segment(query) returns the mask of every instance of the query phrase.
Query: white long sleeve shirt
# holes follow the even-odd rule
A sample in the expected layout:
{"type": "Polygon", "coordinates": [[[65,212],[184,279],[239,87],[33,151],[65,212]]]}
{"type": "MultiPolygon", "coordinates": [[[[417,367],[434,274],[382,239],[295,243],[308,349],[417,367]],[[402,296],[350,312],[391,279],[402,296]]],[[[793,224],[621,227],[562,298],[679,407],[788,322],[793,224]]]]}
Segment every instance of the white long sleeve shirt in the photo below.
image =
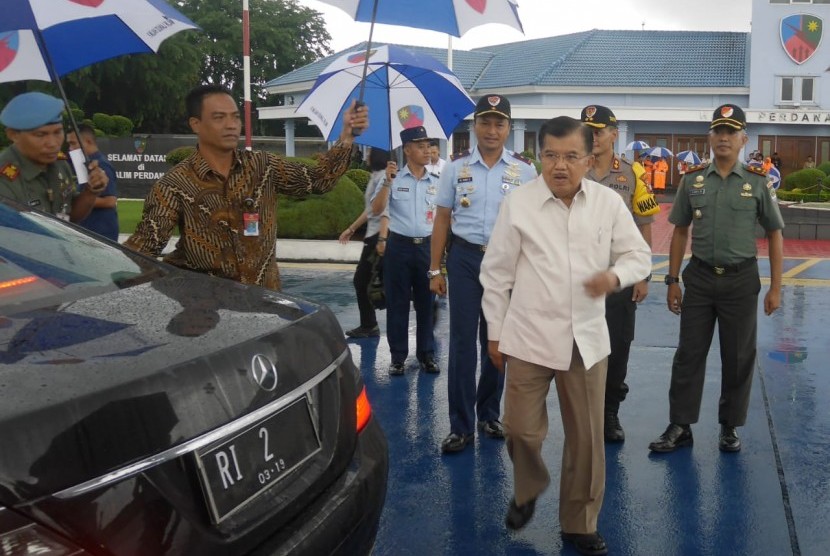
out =
{"type": "Polygon", "coordinates": [[[651,272],[651,251],[635,224],[630,211],[616,192],[598,183],[585,179],[569,207],[555,197],[545,183],[543,175],[512,192],[503,202],[481,266],[480,279],[484,289],[482,305],[488,327],[489,340],[498,341],[501,353],[557,370],[567,370],[570,365],[573,342],[577,344],[587,369],[610,354],[609,336],[605,320],[605,301],[604,297],[590,298],[582,284],[598,272],[610,270],[618,277],[622,288],[644,279],[651,272]]]}

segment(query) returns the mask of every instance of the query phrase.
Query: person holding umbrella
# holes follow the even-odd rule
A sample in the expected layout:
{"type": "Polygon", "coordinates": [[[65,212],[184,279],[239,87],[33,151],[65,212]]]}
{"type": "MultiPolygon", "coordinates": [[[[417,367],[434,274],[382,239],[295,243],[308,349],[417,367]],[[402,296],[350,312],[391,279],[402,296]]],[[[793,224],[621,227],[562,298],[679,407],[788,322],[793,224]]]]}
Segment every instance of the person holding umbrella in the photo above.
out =
{"type": "Polygon", "coordinates": [[[510,132],[511,108],[507,97],[493,94],[482,96],[477,103],[474,115],[474,131],[477,142],[476,148],[453,158],[442,174],[431,248],[430,287],[432,292],[442,296],[447,294],[447,284],[439,269],[451,227],[452,243],[447,259],[448,277],[453,287],[449,290],[450,328],[448,372],[448,393],[450,432],[440,446],[444,453],[460,452],[472,441],[476,428],[489,438],[504,439],[504,429],[499,419],[504,377],[487,356],[487,326],[481,310],[482,287],[479,278],[481,262],[502,201],[511,192],[537,176],[536,168],[527,159],[504,148],[510,132]],[[476,376],[478,355],[481,362],[481,371],[476,385],[476,376]]]}
{"type": "Polygon", "coordinates": [[[351,104],[343,113],[343,128],[338,142],[312,168],[272,153],[237,149],[242,128],[239,109],[229,90],[219,85],[202,85],[190,91],[186,98],[188,121],[198,140],[197,150],[153,185],[146,199],[142,218],[132,236],[125,242],[126,246],[153,257],[159,257],[177,224],[181,235],[174,252],[165,257],[165,261],[178,267],[279,290],[280,281],[275,252],[277,225],[277,197],[278,193],[299,196],[330,191],[348,167],[351,156],[354,129],[364,129],[369,125],[368,109],[351,104]]]}
{"type": "Polygon", "coordinates": [[[96,161],[90,162],[88,182],[82,190],[76,191],[70,168],[67,162],[58,158],[65,139],[62,115],[64,104],[62,100],[39,92],[30,92],[13,97],[0,113],[0,121],[6,128],[7,137],[12,141],[12,145],[0,152],[0,195],[42,211],[52,213],[63,219],[78,222],[86,218],[92,209],[98,194],[106,188],[109,180],[96,161]]]}
{"type": "MultiPolygon", "coordinates": [[[[631,343],[634,339],[637,305],[647,298],[650,274],[646,279],[626,288],[610,293],[605,299],[605,317],[610,337],[611,353],[608,358],[608,366],[605,390],[604,421],[604,437],[606,442],[623,442],[626,438],[618,416],[619,406],[625,399],[630,387],[625,383],[631,343]]],[[[643,179],[644,170],[618,158],[614,152],[614,144],[618,136],[618,122],[613,112],[605,106],[591,105],[582,109],[581,120],[593,131],[593,145],[594,165],[586,174],[586,178],[602,184],[617,192],[633,215],[635,223],[647,244],[651,247],[651,230],[656,213],[643,214],[634,200],[637,193],[649,190],[643,179]]]]}

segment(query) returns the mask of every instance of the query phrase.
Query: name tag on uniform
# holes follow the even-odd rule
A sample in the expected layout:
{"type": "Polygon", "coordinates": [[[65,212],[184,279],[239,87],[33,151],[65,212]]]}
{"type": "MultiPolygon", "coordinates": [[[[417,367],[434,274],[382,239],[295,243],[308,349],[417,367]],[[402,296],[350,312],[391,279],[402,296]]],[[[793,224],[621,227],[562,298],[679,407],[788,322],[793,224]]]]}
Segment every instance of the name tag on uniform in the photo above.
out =
{"type": "Polygon", "coordinates": [[[398,186],[397,191],[404,192],[409,192],[409,188],[407,187],[399,187],[398,186]]]}
{"type": "Polygon", "coordinates": [[[699,188],[701,189],[695,189],[689,190],[689,196],[701,195],[705,194],[705,189],[703,188],[699,188]]]}
{"type": "Polygon", "coordinates": [[[457,183],[463,183],[472,182],[473,180],[472,176],[468,176],[470,177],[460,177],[457,179],[457,183]]]}

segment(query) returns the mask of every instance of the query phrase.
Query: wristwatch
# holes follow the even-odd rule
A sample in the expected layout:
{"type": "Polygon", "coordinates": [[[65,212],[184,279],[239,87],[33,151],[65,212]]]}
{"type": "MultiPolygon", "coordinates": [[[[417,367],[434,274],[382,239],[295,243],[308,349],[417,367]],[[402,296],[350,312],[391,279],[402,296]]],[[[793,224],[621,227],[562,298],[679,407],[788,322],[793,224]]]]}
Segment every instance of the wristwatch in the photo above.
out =
{"type": "Polygon", "coordinates": [[[441,275],[441,271],[440,269],[438,270],[428,270],[427,275],[430,280],[435,277],[441,275]]]}
{"type": "Polygon", "coordinates": [[[676,283],[680,283],[680,278],[677,276],[666,275],[664,279],[664,283],[667,285],[676,284],[676,283]]]}

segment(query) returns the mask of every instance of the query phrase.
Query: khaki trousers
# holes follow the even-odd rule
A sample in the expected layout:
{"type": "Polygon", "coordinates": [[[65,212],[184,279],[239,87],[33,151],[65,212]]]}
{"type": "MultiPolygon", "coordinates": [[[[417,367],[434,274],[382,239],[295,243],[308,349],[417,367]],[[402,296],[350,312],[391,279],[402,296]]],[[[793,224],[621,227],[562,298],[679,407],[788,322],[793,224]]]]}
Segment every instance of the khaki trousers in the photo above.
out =
{"type": "Polygon", "coordinates": [[[575,343],[572,360],[568,371],[559,371],[512,357],[507,357],[504,422],[508,452],[514,467],[515,502],[520,505],[538,497],[549,486],[550,478],[541,453],[542,445],[548,430],[548,418],[546,400],[551,380],[555,380],[565,437],[560,482],[559,518],[561,531],[565,533],[592,533],[597,531],[597,520],[603,501],[605,486],[604,405],[607,357],[587,370],[575,343]]]}

